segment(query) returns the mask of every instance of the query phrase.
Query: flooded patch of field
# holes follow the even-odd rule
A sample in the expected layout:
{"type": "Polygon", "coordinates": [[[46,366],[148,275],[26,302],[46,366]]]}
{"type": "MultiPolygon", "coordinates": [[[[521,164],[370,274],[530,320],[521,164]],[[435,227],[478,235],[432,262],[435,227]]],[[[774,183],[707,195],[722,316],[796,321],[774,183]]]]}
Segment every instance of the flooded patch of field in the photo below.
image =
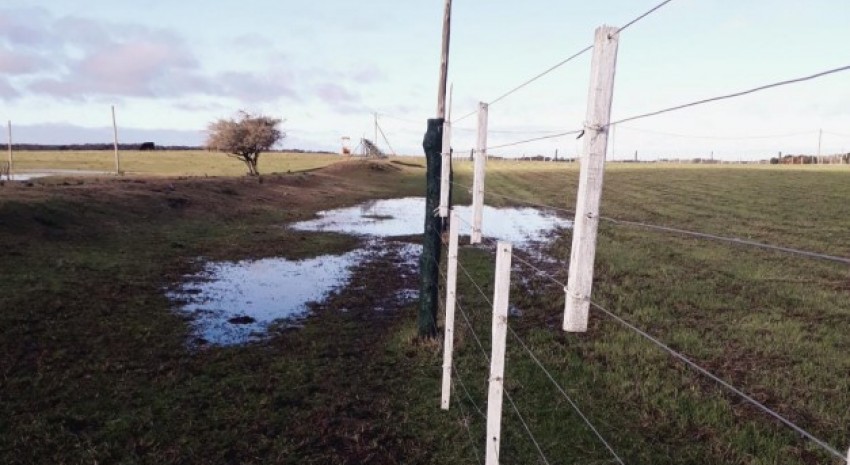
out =
{"type": "MultiPolygon", "coordinates": [[[[304,260],[273,258],[235,262],[208,262],[198,274],[191,276],[176,290],[169,293],[170,298],[182,304],[179,311],[191,317],[197,344],[227,345],[240,344],[263,339],[271,327],[293,325],[310,313],[310,304],[322,302],[335,290],[345,288],[349,292],[370,293],[372,289],[359,289],[350,283],[353,268],[364,263],[367,258],[378,259],[387,272],[410,276],[416,274],[422,249],[420,245],[399,242],[390,238],[420,233],[424,225],[424,198],[404,198],[373,201],[352,207],[319,212],[317,219],[297,223],[290,226],[296,230],[336,232],[366,237],[365,247],[340,255],[326,255],[304,260]]],[[[529,247],[544,241],[554,230],[571,227],[571,222],[552,213],[532,208],[504,208],[484,207],[484,229],[487,237],[510,241],[517,245],[529,247]]],[[[390,289],[387,299],[374,303],[373,310],[383,312],[418,299],[419,291],[413,288],[390,289]]],[[[457,207],[459,214],[467,219],[471,216],[470,207],[457,207]]],[[[470,227],[461,220],[461,234],[470,234],[470,227]]]]}
{"type": "MultiPolygon", "coordinates": [[[[295,223],[292,227],[299,230],[312,231],[327,231],[378,237],[401,236],[422,233],[424,221],[425,198],[420,197],[404,198],[371,201],[356,206],[319,212],[317,219],[295,223]]],[[[510,207],[500,208],[485,206],[483,212],[483,228],[485,237],[511,242],[517,245],[523,245],[544,240],[553,230],[571,227],[572,222],[550,212],[534,208],[520,208],[510,207]]],[[[459,231],[460,235],[470,235],[471,208],[467,206],[456,206],[455,209],[462,219],[459,231]]]]}

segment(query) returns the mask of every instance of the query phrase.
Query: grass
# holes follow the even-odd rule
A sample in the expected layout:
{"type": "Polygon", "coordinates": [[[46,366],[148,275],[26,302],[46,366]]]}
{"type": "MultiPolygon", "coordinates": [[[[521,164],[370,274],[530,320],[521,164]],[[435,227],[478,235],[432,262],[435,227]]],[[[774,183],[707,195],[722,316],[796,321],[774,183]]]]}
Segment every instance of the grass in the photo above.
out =
{"type": "MultiPolygon", "coordinates": [[[[263,344],[192,351],[186,346],[188,328],[164,297],[161,289],[197,267],[196,256],[233,260],[272,256],[305,257],[357,247],[360,240],[342,235],[298,233],[280,226],[312,215],[318,210],[375,198],[419,194],[424,184],[421,158],[399,163],[345,163],[302,174],[266,176],[263,183],[242,178],[137,178],[87,180],[79,186],[41,180],[32,187],[0,186],[0,241],[6,251],[0,280],[0,463],[475,463],[466,425],[479,454],[483,451],[484,421],[473,411],[486,406],[487,364],[459,315],[456,365],[475,405],[459,390],[450,413],[439,410],[440,344],[418,342],[415,337],[415,303],[379,312],[397,288],[415,286],[416,277],[391,258],[375,255],[355,271],[352,284],[313,308],[315,313],[302,330],[282,332],[263,344]]],[[[846,266],[745,247],[601,223],[593,300],[641,327],[839,449],[847,447],[850,394],[847,323],[850,318],[850,277],[846,266]]],[[[595,310],[587,334],[564,334],[560,329],[564,291],[517,264],[511,303],[523,312],[510,323],[628,464],[838,464],[809,442],[692,371],[595,310]]],[[[602,214],[850,256],[850,235],[843,217],[850,192],[850,171],[845,167],[725,167],[609,165],[602,214]]],[[[551,463],[612,463],[608,454],[520,346],[509,335],[506,386],[551,463]]],[[[577,168],[566,164],[493,162],[487,166],[487,203],[521,204],[495,194],[573,209],[577,168]]],[[[538,455],[506,401],[503,419],[502,463],[535,463],[538,455]]],[[[489,348],[489,307],[470,281],[460,274],[459,298],[485,348],[489,348]]],[[[463,246],[459,258],[487,295],[492,295],[493,257],[488,249],[463,246]]],[[[563,282],[571,238],[567,232],[549,243],[549,253],[562,262],[541,265],[563,282]]],[[[457,162],[456,183],[471,186],[469,163],[457,162]]],[[[455,200],[467,202],[467,194],[458,187],[455,200]]],[[[160,175],[172,168],[150,167],[160,175]]]]}
{"type": "MultiPolygon", "coordinates": [[[[838,328],[850,321],[850,277],[846,266],[754,249],[601,223],[593,300],[652,334],[842,451],[849,441],[846,428],[850,388],[846,375],[850,367],[845,354],[850,338],[838,328]]],[[[512,303],[524,311],[513,325],[629,463],[721,463],[766,464],[838,463],[830,455],[686,367],[600,312],[592,311],[590,332],[571,336],[559,332],[564,291],[540,277],[514,289],[512,303]]],[[[850,174],[846,168],[824,170],[705,167],[634,167],[613,165],[607,171],[602,214],[637,221],[645,221],[848,256],[850,232],[842,227],[850,174]]],[[[564,462],[603,463],[609,456],[515,342],[509,340],[508,385],[548,455],[564,462]]],[[[532,165],[488,164],[489,199],[496,203],[519,203],[499,198],[498,194],[573,209],[576,178],[574,168],[535,169],[532,165]]],[[[487,306],[474,287],[464,283],[460,294],[477,313],[476,329],[489,346],[487,306]]],[[[471,249],[462,258],[491,293],[493,256],[471,249]]],[[[506,414],[510,437],[507,452],[529,462],[536,456],[515,419],[506,414]]],[[[469,379],[478,380],[487,375],[475,347],[467,348],[469,379]]],[[[564,263],[569,255],[569,234],[554,241],[549,252],[564,263]]],[[[564,267],[549,267],[558,280],[567,281],[564,267]]],[[[521,266],[514,271],[527,277],[535,273],[521,266]]],[[[476,401],[484,402],[482,384],[476,401]]],[[[471,183],[462,173],[458,183],[471,183]]]]}
{"type": "MultiPolygon", "coordinates": [[[[121,170],[134,175],[188,176],[237,176],[246,174],[247,169],[243,162],[221,153],[214,153],[203,151],[120,151],[121,170]]],[[[35,171],[47,169],[80,170],[114,172],[115,168],[114,154],[110,151],[24,151],[15,153],[14,164],[16,171],[35,171]]],[[[341,156],[324,154],[284,153],[275,152],[262,154],[258,165],[261,174],[305,171],[323,167],[340,160],[341,156]]]]}

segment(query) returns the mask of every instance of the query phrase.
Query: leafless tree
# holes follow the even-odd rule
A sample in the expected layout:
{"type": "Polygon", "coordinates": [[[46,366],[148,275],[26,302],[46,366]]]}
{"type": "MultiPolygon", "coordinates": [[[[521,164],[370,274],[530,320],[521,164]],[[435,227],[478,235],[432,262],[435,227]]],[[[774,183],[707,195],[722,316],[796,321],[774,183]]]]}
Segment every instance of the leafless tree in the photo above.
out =
{"type": "Polygon", "coordinates": [[[221,119],[209,124],[206,146],[210,150],[223,152],[244,162],[248,166],[250,176],[259,176],[257,164],[261,152],[268,150],[287,135],[279,127],[283,120],[261,115],[254,115],[241,110],[235,119],[221,119]]]}

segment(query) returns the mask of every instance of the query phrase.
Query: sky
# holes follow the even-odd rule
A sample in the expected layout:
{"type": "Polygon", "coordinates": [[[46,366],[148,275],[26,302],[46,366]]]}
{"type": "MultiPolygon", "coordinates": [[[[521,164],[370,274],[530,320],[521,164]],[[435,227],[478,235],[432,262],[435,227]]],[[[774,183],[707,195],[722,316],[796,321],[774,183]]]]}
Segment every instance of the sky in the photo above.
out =
{"type": "MultiPolygon", "coordinates": [[[[280,147],[338,151],[342,136],[373,138],[375,111],[383,134],[378,141],[383,150],[418,156],[427,118],[435,116],[443,7],[442,0],[326,0],[311,2],[284,0],[149,1],[141,2],[42,0],[5,0],[0,8],[0,120],[12,120],[15,142],[45,143],[111,142],[111,106],[115,106],[121,142],[154,141],[161,145],[202,145],[208,123],[244,110],[282,118],[286,137],[280,147]]],[[[620,36],[612,120],[850,64],[850,3],[844,0],[797,1],[675,0],[623,32],[620,36]]],[[[822,154],[850,152],[850,71],[807,82],[619,125],[609,140],[609,158],[642,159],[709,157],[731,161],[770,157],[780,152],[816,154],[820,140],[822,154]]],[[[557,0],[454,0],[449,71],[454,119],[475,110],[479,101],[487,102],[592,43],[594,29],[602,24],[620,26],[657,4],[658,0],[615,0],[588,2],[557,0]]],[[[493,146],[583,127],[590,70],[590,54],[585,54],[490,107],[488,145],[493,146]]],[[[567,136],[490,151],[504,156],[547,155],[575,156],[583,141],[567,136]]],[[[452,147],[461,154],[474,145],[475,117],[454,123],[452,147]]]]}

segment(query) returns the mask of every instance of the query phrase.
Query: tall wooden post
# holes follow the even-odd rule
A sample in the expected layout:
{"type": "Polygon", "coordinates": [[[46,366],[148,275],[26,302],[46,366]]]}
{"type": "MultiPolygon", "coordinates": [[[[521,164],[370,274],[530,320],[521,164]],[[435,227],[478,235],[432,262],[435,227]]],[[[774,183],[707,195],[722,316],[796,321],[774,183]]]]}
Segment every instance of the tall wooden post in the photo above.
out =
{"type": "Polygon", "coordinates": [[[114,104],[111,108],[112,116],[113,127],[114,145],[114,150],[115,166],[116,174],[121,175],[120,163],[120,159],[118,143],[118,136],[116,118],[115,113],[115,109],[114,104]]]}
{"type": "Polygon", "coordinates": [[[487,151],[488,104],[480,101],[478,115],[478,125],[477,140],[474,161],[473,200],[473,206],[472,230],[470,244],[480,243],[482,239],[483,210],[487,151]]]}
{"type": "Polygon", "coordinates": [[[818,145],[817,156],[817,162],[818,164],[822,164],[821,158],[822,138],[822,134],[823,132],[821,128],[819,131],[818,145]]]}
{"type": "Polygon", "coordinates": [[[446,94],[449,59],[450,42],[451,20],[452,0],[445,0],[442,36],[441,63],[440,68],[440,74],[438,86],[437,118],[445,118],[446,112],[446,94]]]}
{"type": "Polygon", "coordinates": [[[565,331],[583,332],[587,329],[595,256],[609,122],[612,102],[618,44],[617,28],[602,26],[596,30],[595,35],[584,139],[584,154],[581,164],[571,251],[563,327],[565,331]]]}
{"type": "Polygon", "coordinates": [[[373,112],[374,122],[374,137],[373,141],[376,147],[378,146],[378,115],[376,111],[374,114],[373,112]]]}
{"type": "Polygon", "coordinates": [[[7,174],[10,181],[12,176],[14,171],[13,162],[12,134],[12,129],[11,122],[10,119],[7,123],[7,131],[8,153],[8,172],[7,174]]]}
{"type": "Polygon", "coordinates": [[[445,318],[443,367],[441,409],[449,410],[451,387],[451,375],[453,363],[453,345],[455,321],[456,290],[457,278],[458,246],[458,222],[456,212],[452,209],[450,214],[449,229],[449,242],[446,285],[445,318]]]}
{"type": "Polygon", "coordinates": [[[504,372],[508,315],[512,244],[505,242],[498,242],[497,247],[495,286],[493,304],[491,358],[488,398],[486,449],[486,465],[499,465],[501,419],[504,384],[504,372]]]}
{"type": "Polygon", "coordinates": [[[423,247],[423,254],[420,260],[420,309],[418,319],[418,333],[421,338],[434,338],[437,334],[436,320],[437,308],[437,295],[439,275],[439,266],[441,251],[440,223],[437,219],[440,193],[439,180],[442,162],[442,142],[445,113],[446,86],[448,69],[451,9],[451,0],[446,0],[443,25],[440,75],[437,102],[437,118],[428,120],[428,128],[423,141],[423,146],[426,156],[426,199],[423,247]]]}

